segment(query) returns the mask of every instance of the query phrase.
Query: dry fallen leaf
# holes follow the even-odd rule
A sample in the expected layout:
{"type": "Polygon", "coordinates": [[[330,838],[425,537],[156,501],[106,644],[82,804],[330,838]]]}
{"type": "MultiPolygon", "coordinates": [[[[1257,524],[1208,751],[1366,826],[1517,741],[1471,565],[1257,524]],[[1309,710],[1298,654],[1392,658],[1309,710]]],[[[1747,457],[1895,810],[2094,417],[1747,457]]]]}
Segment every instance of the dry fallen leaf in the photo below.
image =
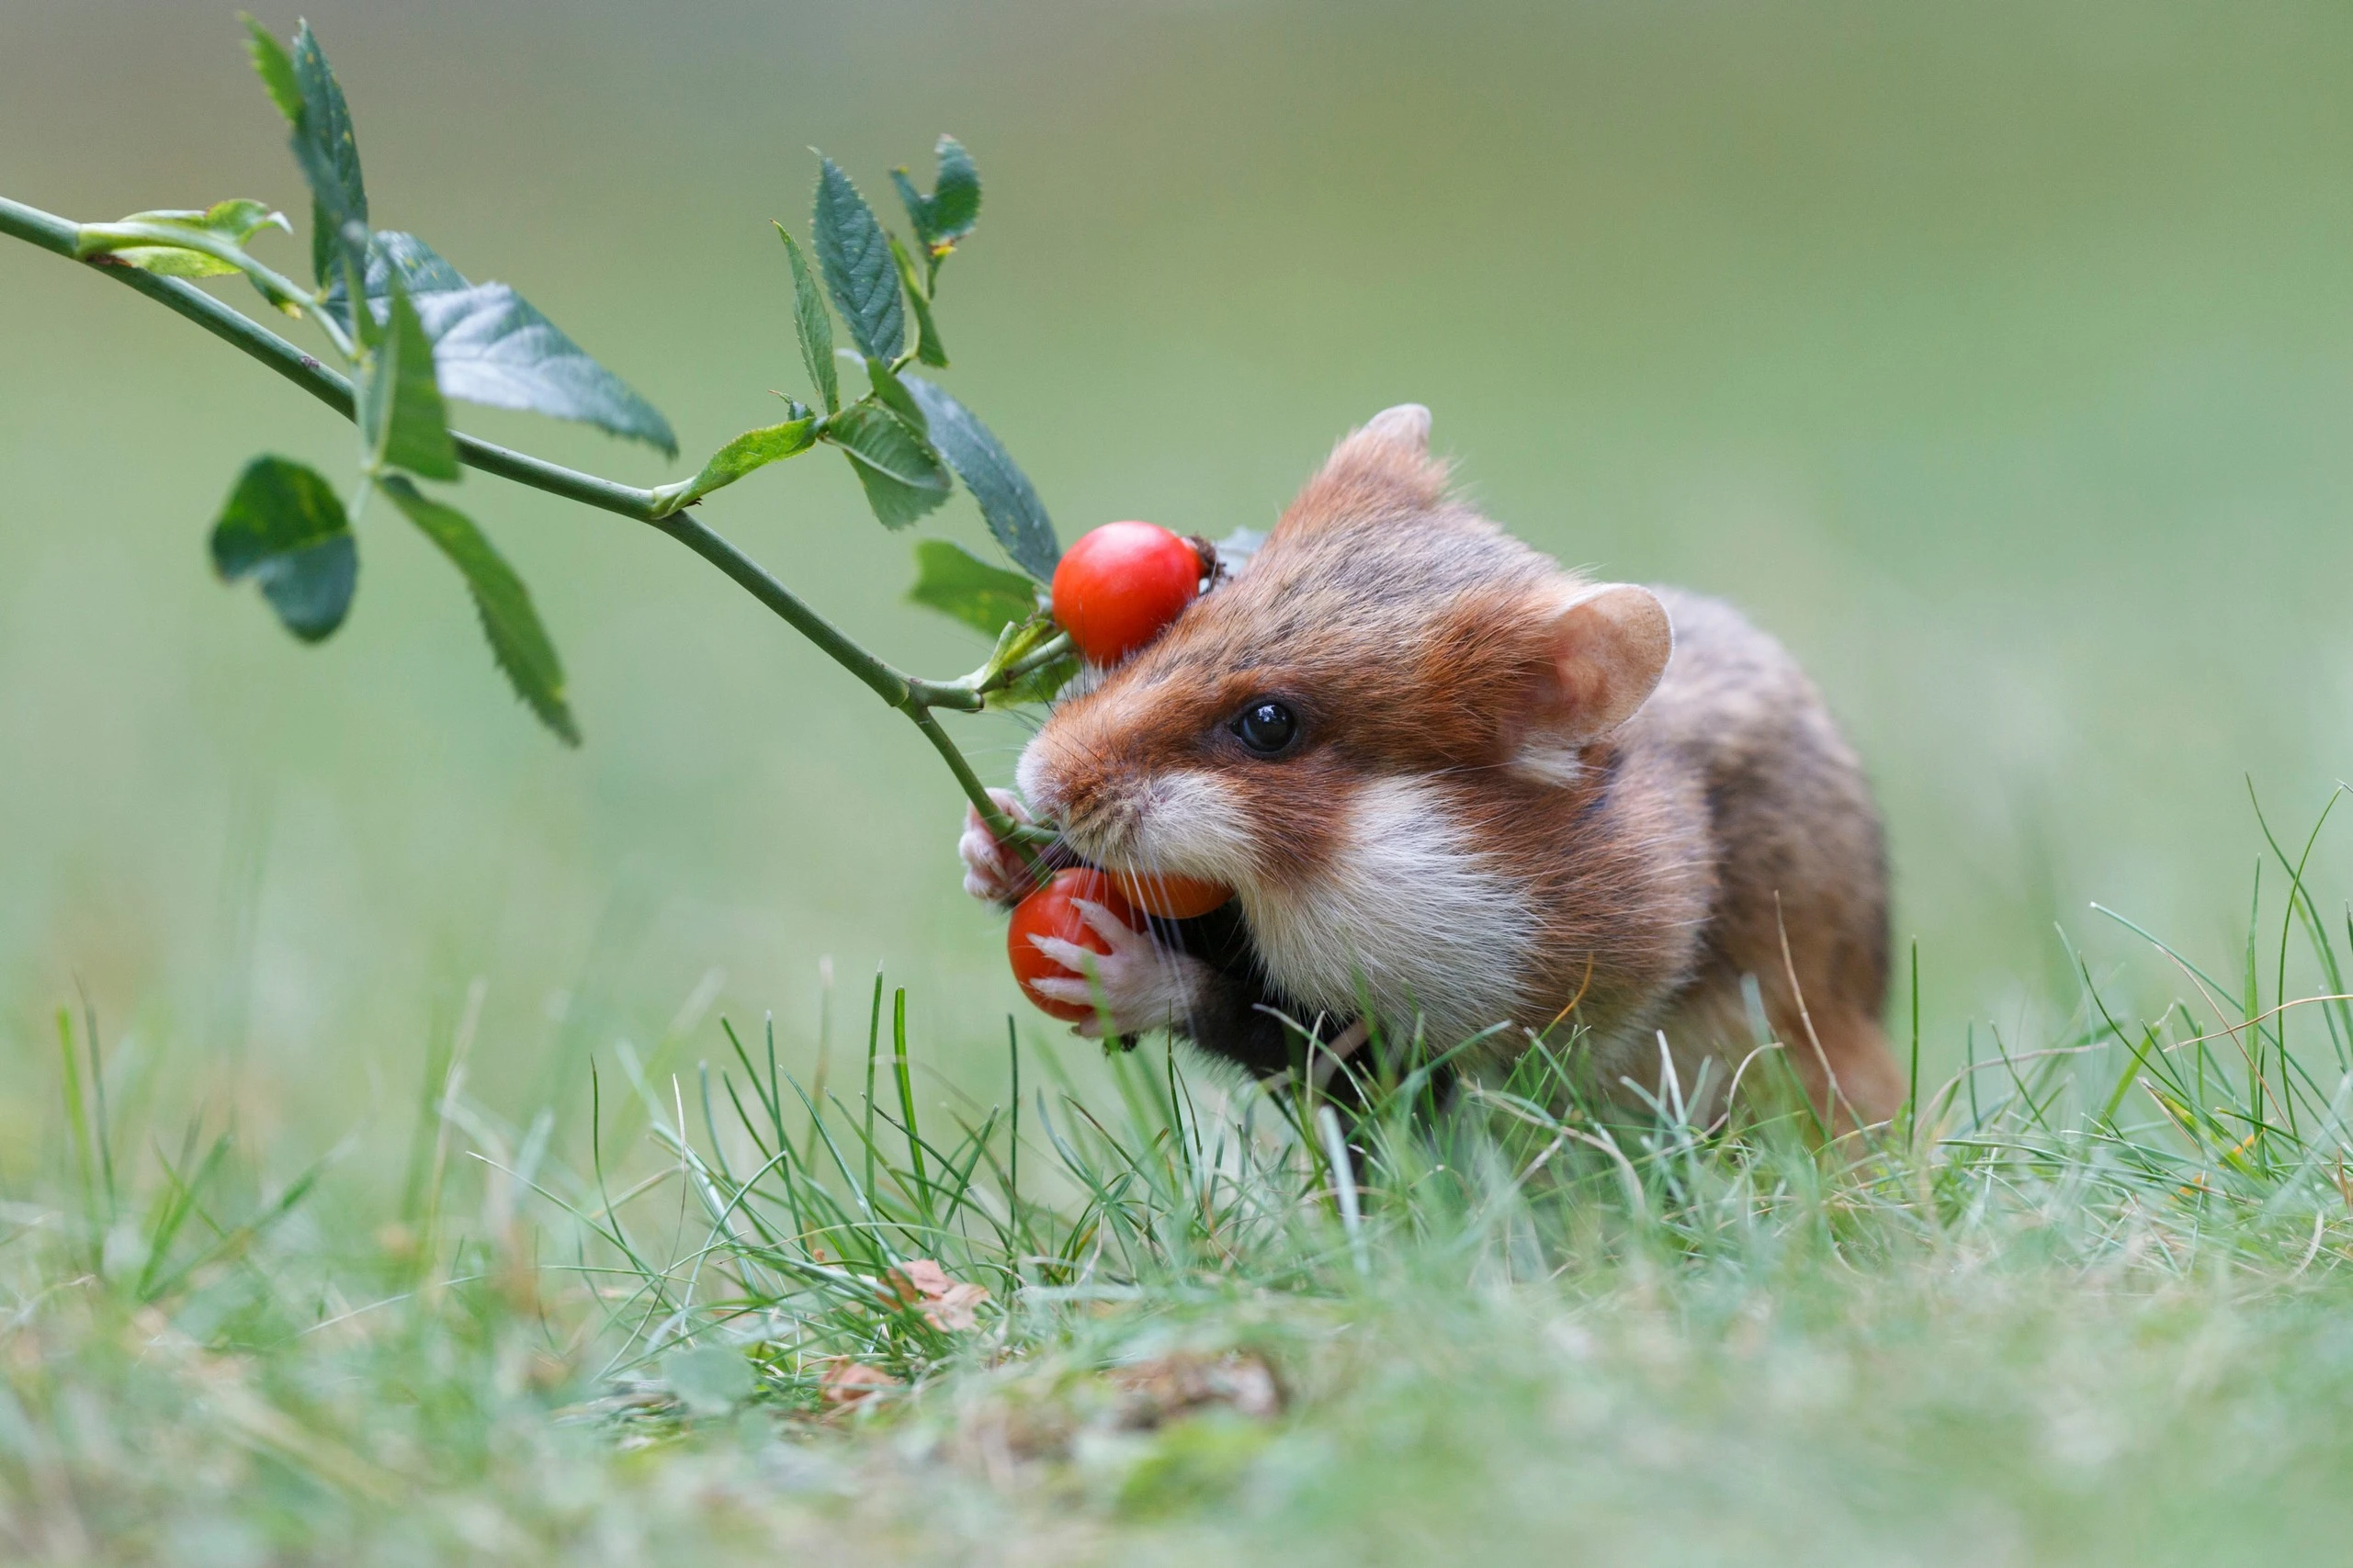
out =
{"type": "Polygon", "coordinates": [[[953,1286],[935,1302],[924,1308],[924,1315],[934,1326],[945,1331],[958,1331],[973,1328],[978,1324],[978,1307],[990,1297],[987,1289],[975,1283],[962,1282],[953,1286]]]}
{"type": "Polygon", "coordinates": [[[894,1290],[901,1303],[911,1303],[920,1299],[933,1299],[945,1292],[954,1282],[940,1264],[932,1259],[914,1259],[894,1268],[886,1274],[884,1282],[894,1290]]]}
{"type": "Polygon", "coordinates": [[[895,1268],[885,1276],[885,1283],[894,1293],[898,1305],[921,1305],[922,1315],[936,1328],[945,1331],[961,1331],[977,1325],[979,1305],[990,1299],[990,1291],[976,1283],[954,1280],[935,1260],[915,1259],[895,1268]]]}
{"type": "Polygon", "coordinates": [[[828,1405],[838,1407],[854,1406],[885,1390],[901,1386],[900,1381],[879,1369],[846,1357],[837,1357],[828,1362],[820,1382],[820,1398],[828,1405]]]}

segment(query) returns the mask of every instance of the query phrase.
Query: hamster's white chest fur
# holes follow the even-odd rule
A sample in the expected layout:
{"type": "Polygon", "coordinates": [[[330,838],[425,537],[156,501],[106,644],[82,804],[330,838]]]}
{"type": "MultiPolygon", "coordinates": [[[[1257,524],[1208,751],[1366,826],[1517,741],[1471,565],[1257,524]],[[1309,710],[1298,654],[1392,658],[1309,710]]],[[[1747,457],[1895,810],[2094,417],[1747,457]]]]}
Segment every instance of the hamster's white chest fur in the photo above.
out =
{"type": "Polygon", "coordinates": [[[1244,886],[1241,897],[1254,947],[1275,987],[1309,1012],[1352,1019],[1368,995],[1381,1017],[1400,1021],[1420,1017],[1428,1039],[1452,1043],[1510,1017],[1524,1000],[1520,977],[1527,973],[1535,927],[1524,893],[1485,861],[1426,782],[1397,778],[1370,781],[1350,794],[1338,852],[1306,879],[1244,886]]]}

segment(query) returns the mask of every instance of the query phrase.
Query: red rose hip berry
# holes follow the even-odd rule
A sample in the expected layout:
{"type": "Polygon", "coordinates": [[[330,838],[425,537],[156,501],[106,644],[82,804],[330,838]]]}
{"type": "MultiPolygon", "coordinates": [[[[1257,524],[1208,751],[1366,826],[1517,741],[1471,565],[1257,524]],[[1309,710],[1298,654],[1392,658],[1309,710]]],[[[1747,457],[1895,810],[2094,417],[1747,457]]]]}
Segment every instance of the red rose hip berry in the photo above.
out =
{"type": "Polygon", "coordinates": [[[1045,886],[1023,899],[1013,912],[1008,937],[1008,952],[1012,971],[1028,998],[1049,1016],[1076,1023],[1093,1016],[1093,1008],[1045,997],[1032,987],[1038,979],[1084,978],[1039,952],[1031,938],[1042,936],[1061,939],[1100,954],[1111,951],[1074,906],[1079,900],[1101,904],[1125,923],[1140,930],[1141,922],[1109,874],[1092,868],[1069,868],[1057,873],[1045,886]]]}
{"type": "Polygon", "coordinates": [[[1146,522],[1124,521],[1101,525],[1077,540],[1062,557],[1051,582],[1054,615],[1087,661],[1097,666],[1113,665],[1154,639],[1196,596],[1205,567],[1193,544],[1167,529],[1146,522]]]}
{"type": "Polygon", "coordinates": [[[1133,908],[1161,919],[1188,919],[1202,916],[1225,905],[1235,897],[1234,889],[1220,883],[1171,874],[1124,872],[1113,874],[1114,883],[1133,908]]]}

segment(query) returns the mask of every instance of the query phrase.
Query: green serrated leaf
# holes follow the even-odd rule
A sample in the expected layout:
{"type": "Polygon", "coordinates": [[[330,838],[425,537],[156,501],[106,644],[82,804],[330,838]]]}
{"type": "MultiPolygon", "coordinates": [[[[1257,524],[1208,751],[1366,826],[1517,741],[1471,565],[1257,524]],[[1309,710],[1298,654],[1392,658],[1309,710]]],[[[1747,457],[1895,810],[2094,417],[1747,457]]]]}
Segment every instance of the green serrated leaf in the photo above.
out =
{"type": "Polygon", "coordinates": [[[688,484],[677,505],[684,506],[769,464],[799,455],[816,443],[817,416],[807,413],[779,424],[746,432],[719,448],[688,484]]]}
{"type": "Polygon", "coordinates": [[[930,301],[923,280],[918,277],[912,259],[895,235],[888,237],[892,256],[917,327],[917,358],[923,365],[945,369],[949,362],[932,313],[930,301]]]}
{"type": "Polygon", "coordinates": [[[934,147],[937,168],[934,189],[931,198],[932,231],[926,241],[935,253],[943,254],[969,234],[977,225],[981,202],[981,187],[977,169],[967,151],[954,136],[943,134],[934,147]]]}
{"type": "Polygon", "coordinates": [[[244,468],[213,526],[209,545],[214,569],[226,582],[253,577],[288,630],[305,642],[322,641],[343,624],[356,588],[356,554],[345,511],[330,482],[307,467],[276,457],[261,457],[244,468]]]}
{"type": "Polygon", "coordinates": [[[293,63],[283,46],[251,14],[240,13],[240,18],[248,30],[248,54],[272,101],[290,125],[299,120],[304,107],[302,89],[293,63]]]}
{"type": "Polygon", "coordinates": [[[111,224],[85,226],[76,247],[77,256],[109,254],[116,262],[162,276],[192,277],[236,275],[245,269],[233,257],[242,257],[242,245],[262,228],[272,226],[292,232],[286,216],[257,201],[234,197],[204,210],[166,209],[134,213],[111,224]],[[173,236],[184,237],[186,243],[172,243],[173,236]]]}
{"type": "Polygon", "coordinates": [[[455,481],[462,474],[448,430],[447,409],[436,379],[433,346],[405,288],[396,276],[391,281],[385,329],[376,346],[363,384],[360,412],[373,467],[403,469],[428,479],[455,481]]]}
{"type": "MultiPolygon", "coordinates": [[[[471,284],[426,243],[405,232],[380,231],[368,248],[365,285],[374,319],[388,319],[390,281],[397,274],[431,340],[442,390],[447,397],[582,423],[677,454],[677,440],[667,420],[643,397],[591,356],[512,288],[502,283],[471,284]]],[[[339,283],[329,287],[328,309],[340,312],[346,294],[339,283]]]]}
{"type": "Polygon", "coordinates": [[[888,529],[904,527],[943,504],[953,488],[953,477],[923,437],[898,415],[877,402],[861,400],[827,420],[821,434],[824,439],[842,447],[850,457],[876,516],[888,529]]]}
{"type": "Polygon", "coordinates": [[[1038,614],[1036,587],[1028,577],[991,565],[950,540],[924,539],[914,546],[919,576],[906,596],[910,602],[941,612],[993,638],[1007,627],[1038,614]]]}
{"type": "Polygon", "coordinates": [[[379,480],[379,490],[456,564],[467,582],[493,657],[517,694],[549,728],[568,744],[577,746],[582,738],[566,702],[564,677],[559,656],[539,620],[524,583],[468,516],[422,493],[405,478],[395,475],[379,480]]]}
{"type": "Polygon", "coordinates": [[[831,317],[800,247],[779,221],[775,225],[786,248],[794,282],[796,337],[808,374],[828,414],[840,409],[838,373],[833,362],[834,348],[831,317]]]}
{"type": "Polygon", "coordinates": [[[821,165],[814,208],[812,243],[828,291],[861,355],[869,358],[896,359],[904,345],[904,319],[899,278],[885,233],[851,180],[830,158],[821,157],[821,165]]]}
{"type": "MultiPolygon", "coordinates": [[[[323,286],[346,264],[356,273],[364,264],[364,237],[369,208],[353,126],[342,90],[307,20],[297,28],[289,62],[300,97],[300,111],[288,117],[293,126],[292,149],[314,197],[312,251],[314,276],[323,286]]],[[[267,69],[263,75],[283,112],[285,106],[267,69]]]]}
{"type": "Polygon", "coordinates": [[[930,198],[913,184],[907,169],[903,166],[890,170],[890,176],[919,243],[929,244],[930,198]]]}
{"type": "Polygon", "coordinates": [[[933,191],[928,196],[918,190],[903,168],[893,171],[892,178],[918,238],[935,265],[975,228],[979,209],[981,190],[977,170],[966,150],[953,136],[942,135],[935,147],[937,168],[933,191]]]}
{"type": "Polygon", "coordinates": [[[878,359],[867,359],[864,366],[875,399],[904,421],[920,435],[927,435],[928,417],[888,363],[878,359]]]}
{"type": "Polygon", "coordinates": [[[1040,581],[1050,581],[1060,552],[1053,525],[1033,486],[990,431],[952,396],[922,378],[909,375],[899,378],[926,413],[929,437],[975,498],[993,536],[1015,563],[1040,581]]]}

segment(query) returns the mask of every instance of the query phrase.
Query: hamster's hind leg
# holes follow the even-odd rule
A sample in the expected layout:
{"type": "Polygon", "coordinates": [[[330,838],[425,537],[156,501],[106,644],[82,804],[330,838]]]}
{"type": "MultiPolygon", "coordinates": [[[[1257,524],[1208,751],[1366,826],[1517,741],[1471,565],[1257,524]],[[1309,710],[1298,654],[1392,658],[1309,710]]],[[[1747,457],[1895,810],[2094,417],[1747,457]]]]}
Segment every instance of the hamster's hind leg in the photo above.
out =
{"type": "Polygon", "coordinates": [[[1776,1021],[1776,1032],[1810,1099],[1836,1132],[1852,1131],[1855,1126],[1884,1123],[1895,1116],[1906,1099],[1907,1086],[1890,1052],[1879,1021],[1834,998],[1827,1007],[1816,1007],[1809,998],[1802,1016],[1792,1007],[1787,1022],[1776,1021]]]}

